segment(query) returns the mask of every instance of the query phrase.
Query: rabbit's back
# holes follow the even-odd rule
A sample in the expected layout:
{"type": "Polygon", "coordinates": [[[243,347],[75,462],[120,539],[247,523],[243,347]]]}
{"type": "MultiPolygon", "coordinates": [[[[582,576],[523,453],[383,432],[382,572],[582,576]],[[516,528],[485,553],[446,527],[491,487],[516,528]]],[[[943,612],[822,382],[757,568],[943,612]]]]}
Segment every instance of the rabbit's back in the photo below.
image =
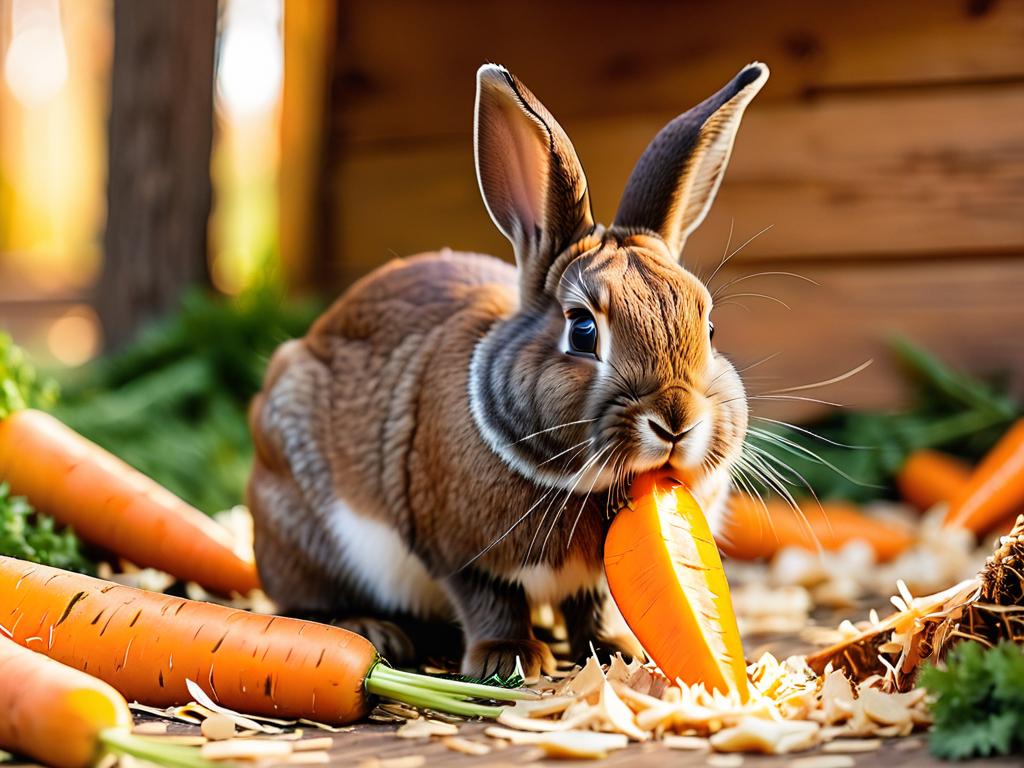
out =
{"type": "MultiPolygon", "coordinates": [[[[339,567],[338,543],[360,537],[380,555],[390,551],[416,572],[404,575],[396,568],[395,579],[422,582],[420,552],[427,566],[445,567],[447,545],[461,549],[433,516],[435,506],[423,493],[445,493],[440,486],[429,491],[416,467],[431,444],[453,444],[466,451],[479,449],[465,390],[473,348],[494,322],[514,311],[518,302],[514,267],[490,256],[443,251],[392,261],[352,286],[314,325],[305,338],[282,346],[272,359],[263,390],[253,403],[251,419],[259,459],[250,486],[261,568],[276,599],[296,597],[301,583],[322,580],[317,574],[339,567]],[[297,498],[290,504],[275,496],[285,477],[297,498]],[[306,560],[310,578],[298,572],[306,560]]],[[[430,459],[443,466],[455,456],[435,456],[430,459]]],[[[334,580],[344,584],[346,574],[338,574],[334,580]]]]}

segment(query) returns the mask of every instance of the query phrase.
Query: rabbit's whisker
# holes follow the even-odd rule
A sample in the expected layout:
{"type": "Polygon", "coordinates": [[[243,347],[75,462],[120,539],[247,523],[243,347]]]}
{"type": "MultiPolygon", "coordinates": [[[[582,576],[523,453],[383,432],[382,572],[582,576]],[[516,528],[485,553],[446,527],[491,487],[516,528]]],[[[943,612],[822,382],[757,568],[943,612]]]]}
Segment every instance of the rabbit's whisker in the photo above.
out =
{"type": "Polygon", "coordinates": [[[792,307],[784,301],[776,297],[766,294],[750,292],[730,294],[724,297],[723,296],[723,301],[727,302],[737,298],[751,297],[752,298],[760,298],[774,302],[782,306],[788,310],[792,310],[792,307]]]}
{"type": "Polygon", "coordinates": [[[786,421],[762,416],[752,416],[751,419],[770,423],[785,427],[802,433],[808,436],[834,446],[847,449],[856,450],[874,450],[876,446],[853,445],[835,441],[809,429],[791,423],[786,421]]]}
{"type": "Polygon", "coordinates": [[[766,395],[771,395],[795,392],[826,386],[841,382],[850,378],[865,370],[873,363],[873,359],[869,359],[846,372],[832,378],[812,383],[780,389],[764,393],[766,395]]]}
{"type": "Polygon", "coordinates": [[[505,444],[500,447],[504,448],[510,447],[529,439],[554,431],[576,425],[588,423],[595,421],[596,419],[592,418],[590,419],[584,419],[568,422],[531,433],[510,443],[505,444]]]}
{"type": "Polygon", "coordinates": [[[725,290],[734,285],[747,280],[768,276],[781,276],[790,277],[804,281],[820,287],[820,283],[809,277],[797,273],[785,271],[763,271],[740,276],[733,279],[718,287],[713,294],[713,300],[717,300],[718,296],[725,290]]]}
{"type": "Polygon", "coordinates": [[[595,475],[582,502],[572,525],[566,545],[566,552],[570,548],[572,539],[582,515],[587,502],[598,480],[602,474],[609,461],[616,455],[618,444],[616,444],[615,448],[609,452],[607,456],[595,475]]]}

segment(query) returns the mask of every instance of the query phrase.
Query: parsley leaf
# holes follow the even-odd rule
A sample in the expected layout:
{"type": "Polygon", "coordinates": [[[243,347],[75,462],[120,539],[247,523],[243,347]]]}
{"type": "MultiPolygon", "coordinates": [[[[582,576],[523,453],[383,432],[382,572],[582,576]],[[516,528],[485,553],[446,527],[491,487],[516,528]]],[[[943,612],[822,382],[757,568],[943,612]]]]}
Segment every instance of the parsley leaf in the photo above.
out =
{"type": "Polygon", "coordinates": [[[955,647],[942,666],[929,666],[923,672],[919,683],[930,692],[930,708],[934,722],[930,737],[930,751],[938,757],[955,760],[978,756],[1005,755],[1024,753],[1024,647],[1007,641],[990,649],[976,642],[965,642],[955,647]]]}
{"type": "Polygon", "coordinates": [[[70,529],[56,530],[53,519],[43,515],[36,515],[25,498],[11,495],[7,483],[0,483],[0,555],[6,555],[63,569],[86,573],[92,573],[92,565],[81,553],[77,539],[70,529]]]}

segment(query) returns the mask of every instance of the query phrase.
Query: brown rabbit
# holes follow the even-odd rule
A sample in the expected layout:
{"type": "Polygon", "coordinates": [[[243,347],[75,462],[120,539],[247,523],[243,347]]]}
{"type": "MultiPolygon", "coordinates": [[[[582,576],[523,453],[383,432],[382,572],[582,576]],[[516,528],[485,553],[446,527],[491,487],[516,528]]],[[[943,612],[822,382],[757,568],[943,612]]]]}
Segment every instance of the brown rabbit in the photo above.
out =
{"type": "MultiPolygon", "coordinates": [[[[713,521],[720,513],[748,425],[744,386],[731,364],[712,347],[711,295],[679,262],[685,239],[705,217],[721,181],[744,110],[768,78],[768,68],[756,62],[744,68],[725,88],[667,125],[644,152],[628,182],[612,227],[594,224],[584,169],[561,127],[525,86],[500,65],[479,69],[474,140],[478,180],[487,210],[515,250],[515,267],[490,256],[444,251],[395,260],[356,283],[316,322],[306,337],[278,349],[250,414],[257,454],[249,488],[259,569],[267,592],[287,612],[319,615],[366,634],[387,657],[406,658],[413,647],[402,627],[416,621],[458,621],[465,637],[462,671],[475,676],[511,672],[518,658],[529,676],[550,663],[550,651],[531,632],[530,605],[546,601],[562,608],[575,652],[595,640],[611,643],[602,561],[603,534],[631,476],[664,466],[691,483],[713,521]]],[[[616,642],[636,649],[629,636],[616,642]]]]}

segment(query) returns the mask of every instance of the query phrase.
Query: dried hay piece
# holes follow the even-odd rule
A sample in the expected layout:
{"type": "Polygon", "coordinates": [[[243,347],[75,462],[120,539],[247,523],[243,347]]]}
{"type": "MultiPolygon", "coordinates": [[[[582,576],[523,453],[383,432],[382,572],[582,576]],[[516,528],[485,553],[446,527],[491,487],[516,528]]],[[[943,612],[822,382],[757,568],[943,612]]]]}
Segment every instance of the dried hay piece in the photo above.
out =
{"type": "Polygon", "coordinates": [[[135,725],[132,730],[132,734],[143,735],[162,735],[167,734],[168,724],[164,722],[148,722],[135,725]]]}
{"type": "Polygon", "coordinates": [[[608,726],[613,732],[623,734],[635,741],[646,741],[651,737],[647,731],[641,729],[635,724],[633,713],[615,692],[610,683],[606,681],[603,685],[596,710],[603,723],[608,726]]]}
{"type": "Polygon", "coordinates": [[[308,751],[330,750],[334,744],[334,739],[331,737],[314,737],[316,738],[303,739],[296,741],[293,745],[293,751],[297,752],[308,751]]]}
{"type": "Polygon", "coordinates": [[[830,664],[845,671],[856,680],[873,673],[883,675],[887,687],[902,691],[911,688],[923,661],[942,658],[952,645],[964,638],[978,639],[993,644],[1003,639],[1024,643],[1024,515],[1020,515],[1009,534],[1000,538],[998,547],[977,576],[941,592],[924,597],[912,598],[905,584],[898,582],[901,594],[892,599],[899,612],[844,641],[809,656],[808,663],[819,674],[830,664]]]}
{"type": "Polygon", "coordinates": [[[830,741],[822,745],[822,751],[826,753],[864,753],[878,750],[882,744],[881,739],[859,739],[843,738],[830,741]]]}

